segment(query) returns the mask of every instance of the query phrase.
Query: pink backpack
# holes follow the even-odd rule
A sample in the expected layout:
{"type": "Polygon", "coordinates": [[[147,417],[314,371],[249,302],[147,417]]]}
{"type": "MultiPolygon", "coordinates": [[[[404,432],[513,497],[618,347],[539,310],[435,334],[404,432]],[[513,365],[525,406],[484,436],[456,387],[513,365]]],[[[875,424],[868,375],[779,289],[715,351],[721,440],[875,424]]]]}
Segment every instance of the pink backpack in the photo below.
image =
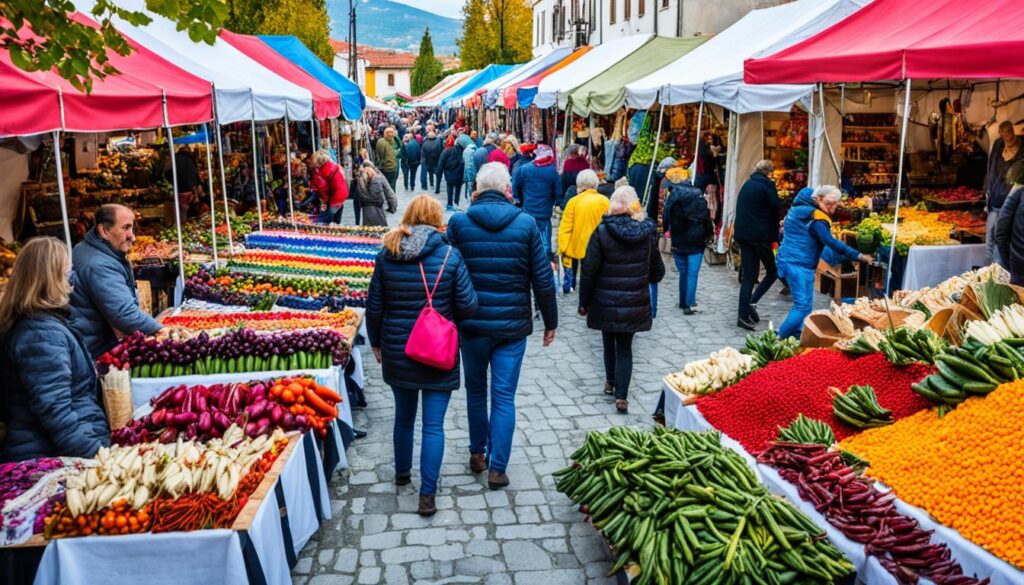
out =
{"type": "Polygon", "coordinates": [[[414,361],[443,370],[451,370],[455,365],[458,352],[458,333],[457,326],[432,307],[432,299],[444,272],[452,249],[450,245],[432,289],[428,288],[427,281],[422,261],[419,266],[426,294],[426,302],[411,331],[404,350],[406,356],[414,361]]]}

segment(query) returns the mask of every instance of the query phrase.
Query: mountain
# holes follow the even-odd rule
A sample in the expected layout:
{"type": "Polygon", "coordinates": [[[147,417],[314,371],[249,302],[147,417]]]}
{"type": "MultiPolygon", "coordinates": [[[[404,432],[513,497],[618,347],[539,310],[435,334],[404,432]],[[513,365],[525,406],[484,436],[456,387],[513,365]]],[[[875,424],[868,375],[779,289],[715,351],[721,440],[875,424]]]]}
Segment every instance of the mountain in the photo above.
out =
{"type": "MultiPolygon", "coordinates": [[[[388,0],[359,0],[356,7],[357,23],[357,41],[361,45],[417,52],[424,29],[429,26],[436,56],[452,55],[457,52],[456,40],[461,33],[462,24],[461,20],[445,17],[417,8],[388,0]]],[[[328,13],[331,20],[331,37],[344,40],[348,36],[349,0],[327,0],[328,13]]]]}

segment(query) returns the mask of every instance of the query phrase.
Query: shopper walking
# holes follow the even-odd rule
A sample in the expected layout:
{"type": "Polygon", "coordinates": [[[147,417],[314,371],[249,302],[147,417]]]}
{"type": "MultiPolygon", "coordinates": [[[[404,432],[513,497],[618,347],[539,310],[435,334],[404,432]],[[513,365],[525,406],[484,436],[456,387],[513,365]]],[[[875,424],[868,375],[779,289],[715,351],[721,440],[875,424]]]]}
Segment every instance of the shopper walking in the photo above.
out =
{"type": "Polygon", "coordinates": [[[497,148],[497,134],[493,132],[486,134],[482,145],[474,153],[473,158],[474,168],[478,171],[485,164],[489,162],[495,162],[489,160],[490,156],[497,148]]]}
{"type": "Polygon", "coordinates": [[[589,169],[579,172],[576,179],[577,194],[567,202],[560,221],[558,236],[558,252],[561,257],[564,270],[563,294],[568,294],[576,287],[576,272],[580,262],[585,256],[588,244],[592,234],[609,208],[609,199],[597,191],[599,180],[595,172],[589,169]]]}
{"type": "Polygon", "coordinates": [[[773,245],[778,239],[781,204],[775,184],[770,178],[774,168],[771,160],[761,160],[755,166],[753,174],[743,185],[738,193],[733,238],[739,246],[741,258],[741,278],[737,326],[752,331],[760,320],[756,304],[777,280],[777,273],[773,245]],[[755,292],[754,285],[760,274],[762,265],[766,271],[755,292]]]}
{"type": "Polygon", "coordinates": [[[462,147],[462,154],[464,169],[463,182],[466,188],[467,198],[471,197],[475,189],[475,180],[478,169],[475,162],[475,154],[479,147],[472,138],[463,134],[455,141],[462,147]]]}
{"type": "Polygon", "coordinates": [[[398,205],[397,199],[386,179],[375,167],[372,162],[366,161],[357,169],[358,177],[358,196],[361,202],[362,214],[362,226],[380,226],[384,227],[388,225],[385,213],[392,214],[396,212],[398,205]]]}
{"type": "Polygon", "coordinates": [[[547,347],[554,341],[557,324],[557,311],[552,271],[544,252],[541,236],[534,219],[511,204],[511,181],[506,167],[496,163],[485,164],[477,175],[478,188],[467,211],[450,217],[447,236],[462,253],[481,304],[476,315],[460,324],[461,344],[468,404],[470,444],[470,469],[477,474],[489,468],[488,485],[493,490],[509,485],[507,470],[515,427],[515,399],[527,338],[533,331],[531,289],[541,312],[545,330],[542,344],[547,347]]]}
{"type": "Polygon", "coordinates": [[[871,255],[861,253],[831,236],[832,217],[843,194],[837,188],[829,184],[816,189],[804,188],[798,194],[784,220],[783,239],[778,252],[778,274],[790,288],[793,305],[777,334],[781,337],[800,337],[805,319],[813,309],[814,280],[816,269],[826,247],[830,252],[824,259],[832,265],[842,260],[872,262],[871,255]]]}
{"type": "Polygon", "coordinates": [[[400,145],[396,143],[396,132],[393,127],[389,127],[384,130],[383,134],[377,141],[375,147],[375,162],[378,169],[383,173],[393,191],[396,186],[399,169],[398,156],[396,150],[400,152],[400,145]]]}
{"type": "Polygon", "coordinates": [[[578,144],[570,144],[566,151],[566,158],[563,164],[562,172],[561,193],[563,194],[572,186],[576,184],[576,179],[579,173],[590,168],[589,162],[586,155],[586,149],[578,144]]]}
{"type": "Polygon", "coordinates": [[[328,223],[340,224],[344,205],[349,195],[349,191],[341,166],[331,160],[329,150],[320,150],[312,154],[312,165],[314,169],[310,183],[312,190],[316,192],[322,202],[327,208],[328,223]]]}
{"type": "Polygon", "coordinates": [[[552,149],[546,145],[540,144],[536,150],[536,156],[534,160],[520,166],[512,176],[512,194],[515,201],[525,212],[535,219],[543,241],[546,257],[551,259],[552,221],[553,210],[561,195],[561,181],[554,163],[554,155],[552,149]]]}
{"type": "Polygon", "coordinates": [[[428,127],[427,135],[423,142],[421,149],[422,166],[420,184],[422,190],[427,191],[431,188],[435,189],[435,194],[440,194],[440,178],[438,170],[438,165],[443,149],[443,143],[432,128],[428,127]]]}
{"type": "MultiPolygon", "coordinates": [[[[442,172],[446,183],[447,195],[447,202],[446,211],[453,212],[459,203],[465,172],[465,164],[463,158],[463,147],[453,137],[449,137],[444,150],[439,160],[438,167],[439,180],[442,172]]],[[[468,143],[470,139],[466,138],[462,143],[468,143]]]]}
{"type": "Polygon", "coordinates": [[[1024,158],[1024,141],[1015,133],[1014,123],[1004,120],[999,126],[999,137],[994,142],[989,155],[985,184],[987,220],[986,231],[986,260],[988,264],[995,262],[1007,267],[1007,259],[1000,256],[1000,251],[996,245],[995,230],[999,214],[1010,190],[1015,177],[1008,176],[1011,168],[1024,158]]]}
{"type": "Polygon", "coordinates": [[[477,310],[478,300],[461,255],[440,231],[443,225],[443,214],[440,204],[429,195],[420,195],[411,202],[399,226],[385,235],[368,291],[365,317],[369,341],[375,357],[382,366],[383,381],[391,386],[395,401],[395,419],[393,429],[395,484],[402,485],[410,484],[417,408],[422,400],[422,441],[420,457],[420,493],[418,513],[428,517],[436,512],[435,497],[444,451],[444,420],[451,393],[460,387],[460,371],[457,357],[453,369],[443,370],[414,361],[406,355],[406,346],[413,328],[430,295],[429,305],[450,321],[458,322],[472,316],[477,310]]]}
{"type": "Polygon", "coordinates": [[[635,333],[650,330],[653,322],[649,285],[659,283],[665,275],[665,268],[657,243],[657,225],[642,211],[635,189],[625,186],[616,190],[612,196],[608,213],[591,236],[582,265],[579,292],[579,314],[586,316],[588,328],[602,331],[605,374],[604,394],[614,395],[616,410],[621,413],[628,413],[628,392],[632,370],[632,344],[635,333]]]}
{"type": "Polygon", "coordinates": [[[406,191],[414,191],[416,187],[416,181],[417,175],[421,161],[421,143],[411,134],[405,134],[402,156],[403,165],[403,180],[406,191]]]}
{"type": "Polygon", "coordinates": [[[707,205],[702,192],[693,186],[688,178],[679,183],[668,184],[669,194],[664,204],[663,219],[663,227],[669,231],[672,245],[672,252],[679,275],[679,303],[685,315],[694,315],[699,272],[706,243],[713,233],[713,227],[707,205]]]}

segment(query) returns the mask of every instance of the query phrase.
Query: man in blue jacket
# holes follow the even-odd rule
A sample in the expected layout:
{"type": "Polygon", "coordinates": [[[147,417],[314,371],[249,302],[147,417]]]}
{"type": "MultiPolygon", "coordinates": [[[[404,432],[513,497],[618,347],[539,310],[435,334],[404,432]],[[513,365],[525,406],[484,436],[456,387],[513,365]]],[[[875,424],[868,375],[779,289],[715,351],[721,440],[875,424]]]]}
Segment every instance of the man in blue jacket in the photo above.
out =
{"type": "Polygon", "coordinates": [[[561,180],[555,167],[553,151],[544,144],[537,146],[535,159],[518,167],[512,177],[513,198],[525,212],[534,218],[541,233],[547,258],[551,258],[551,237],[552,227],[551,220],[554,206],[561,196],[561,180]]]}
{"type": "Polygon", "coordinates": [[[490,467],[488,484],[491,489],[503,488],[510,483],[506,474],[515,426],[515,396],[527,339],[533,329],[531,287],[541,312],[545,328],[543,346],[553,343],[557,326],[557,311],[553,273],[535,220],[511,204],[511,181],[506,167],[500,163],[488,163],[481,168],[476,178],[478,187],[468,212],[454,214],[447,225],[450,242],[462,253],[479,300],[479,309],[474,316],[459,323],[461,347],[469,411],[470,469],[478,474],[490,467]],[[488,414],[488,367],[491,373],[490,408],[488,414]]]}
{"type": "Polygon", "coordinates": [[[134,231],[134,212],[123,205],[108,204],[100,207],[95,214],[95,226],[86,234],[85,239],[74,248],[72,255],[75,284],[71,299],[72,327],[83,337],[93,358],[97,358],[117,344],[117,334],[126,335],[139,331],[148,334],[156,334],[161,328],[161,324],[140,309],[132,267],[126,256],[135,240],[134,231]]]}

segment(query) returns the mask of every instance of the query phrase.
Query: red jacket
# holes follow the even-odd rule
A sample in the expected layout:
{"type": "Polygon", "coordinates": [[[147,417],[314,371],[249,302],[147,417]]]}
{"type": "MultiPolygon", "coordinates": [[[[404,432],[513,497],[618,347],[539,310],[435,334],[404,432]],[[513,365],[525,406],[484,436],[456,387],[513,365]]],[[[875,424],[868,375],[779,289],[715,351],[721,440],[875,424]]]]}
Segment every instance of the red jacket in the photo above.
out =
{"type": "Polygon", "coordinates": [[[329,208],[336,208],[342,206],[348,197],[349,191],[341,167],[332,161],[328,161],[321,167],[315,171],[310,183],[312,188],[317,192],[321,200],[327,204],[329,208]]]}

